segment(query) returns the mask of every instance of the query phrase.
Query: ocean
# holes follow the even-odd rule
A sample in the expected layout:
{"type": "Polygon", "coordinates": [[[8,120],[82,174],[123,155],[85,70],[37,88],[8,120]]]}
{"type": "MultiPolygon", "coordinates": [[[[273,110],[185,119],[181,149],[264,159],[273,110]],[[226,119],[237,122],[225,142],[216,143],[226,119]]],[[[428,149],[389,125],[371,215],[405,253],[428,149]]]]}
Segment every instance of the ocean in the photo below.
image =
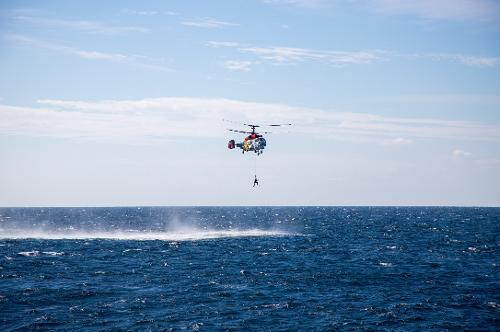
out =
{"type": "Polygon", "coordinates": [[[0,208],[0,330],[95,331],[209,331],[213,330],[318,331],[333,330],[424,331],[470,330],[494,331],[500,327],[500,292],[498,271],[500,242],[500,208],[422,207],[118,207],[114,208],[0,208]]]}

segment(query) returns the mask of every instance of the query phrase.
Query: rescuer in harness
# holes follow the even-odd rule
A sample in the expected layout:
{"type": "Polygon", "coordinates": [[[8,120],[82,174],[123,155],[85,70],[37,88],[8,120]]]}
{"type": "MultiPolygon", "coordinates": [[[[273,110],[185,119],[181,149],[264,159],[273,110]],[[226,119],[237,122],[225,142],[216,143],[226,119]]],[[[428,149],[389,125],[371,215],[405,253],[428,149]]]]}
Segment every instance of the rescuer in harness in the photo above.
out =
{"type": "Polygon", "coordinates": [[[257,187],[259,185],[258,180],[255,174],[254,184],[253,182],[253,186],[254,188],[257,184],[257,187]]]}

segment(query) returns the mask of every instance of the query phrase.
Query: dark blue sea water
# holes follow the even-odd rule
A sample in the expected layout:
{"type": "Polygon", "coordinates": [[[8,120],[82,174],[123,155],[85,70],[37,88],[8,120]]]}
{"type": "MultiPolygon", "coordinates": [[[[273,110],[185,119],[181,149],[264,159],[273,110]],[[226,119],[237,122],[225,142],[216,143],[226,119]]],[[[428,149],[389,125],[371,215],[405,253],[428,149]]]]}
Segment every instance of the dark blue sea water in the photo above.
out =
{"type": "Polygon", "coordinates": [[[0,330],[76,330],[80,331],[109,330],[268,330],[277,331],[300,330],[436,330],[496,330],[500,325],[500,292],[498,271],[500,242],[500,208],[380,207],[238,207],[146,208],[0,208],[0,330]]]}

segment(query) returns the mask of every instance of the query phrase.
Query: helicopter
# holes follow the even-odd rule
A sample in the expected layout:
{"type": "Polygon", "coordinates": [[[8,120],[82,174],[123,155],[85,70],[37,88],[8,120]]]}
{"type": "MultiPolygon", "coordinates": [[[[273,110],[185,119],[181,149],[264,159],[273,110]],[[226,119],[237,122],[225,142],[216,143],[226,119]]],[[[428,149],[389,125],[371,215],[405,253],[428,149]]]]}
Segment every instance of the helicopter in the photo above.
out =
{"type": "Polygon", "coordinates": [[[264,149],[267,144],[263,134],[269,134],[272,132],[262,132],[260,133],[256,132],[256,128],[265,127],[274,127],[287,126],[291,125],[290,123],[282,124],[277,124],[261,125],[241,123],[241,125],[247,126],[251,128],[251,131],[247,131],[227,128],[227,130],[239,133],[250,134],[244,138],[243,142],[237,143],[233,139],[228,142],[228,149],[240,148],[243,154],[252,151],[258,155],[262,154],[264,149]]]}

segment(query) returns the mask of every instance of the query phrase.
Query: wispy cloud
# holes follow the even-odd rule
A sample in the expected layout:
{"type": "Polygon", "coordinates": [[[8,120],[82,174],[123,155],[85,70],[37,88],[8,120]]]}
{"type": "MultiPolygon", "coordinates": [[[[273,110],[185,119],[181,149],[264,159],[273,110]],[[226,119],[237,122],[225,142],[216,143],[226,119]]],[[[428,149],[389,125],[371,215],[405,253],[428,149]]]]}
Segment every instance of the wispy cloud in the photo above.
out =
{"type": "Polygon", "coordinates": [[[204,44],[211,47],[236,47],[240,46],[240,44],[236,42],[220,41],[209,41],[204,44]]]}
{"type": "Polygon", "coordinates": [[[140,55],[128,55],[117,53],[110,53],[91,50],[86,50],[48,42],[21,35],[7,35],[7,39],[16,43],[32,47],[50,50],[56,52],[68,55],[71,55],[90,60],[102,60],[127,64],[152,70],[171,71],[171,69],[154,63],[153,59],[140,55]]]}
{"type": "Polygon", "coordinates": [[[40,107],[22,107],[7,105],[0,105],[0,135],[43,136],[112,141],[136,144],[140,144],[178,137],[223,137],[228,135],[221,119],[237,119],[243,122],[289,122],[294,124],[293,134],[318,137],[325,139],[346,140],[395,145],[405,145],[417,140],[450,140],[465,141],[476,140],[500,142],[500,127],[477,122],[442,120],[423,118],[407,118],[387,117],[363,113],[334,112],[327,110],[298,107],[282,104],[255,103],[221,98],[201,98],[168,97],[136,100],[80,101],[52,100],[39,100],[40,107]]]}
{"type": "Polygon", "coordinates": [[[459,149],[454,149],[451,153],[452,157],[455,159],[462,159],[467,157],[471,157],[469,156],[473,155],[469,152],[459,149]]]}
{"type": "Polygon", "coordinates": [[[417,105],[421,107],[427,107],[432,105],[445,106],[452,106],[465,105],[475,107],[479,106],[483,107],[488,106],[493,106],[500,107],[500,94],[495,95],[491,94],[422,94],[417,94],[415,95],[380,96],[371,98],[369,102],[376,103],[383,103],[395,105],[399,108],[403,108],[409,105],[417,105]]]}
{"type": "Polygon", "coordinates": [[[416,1],[404,0],[263,0],[264,3],[271,4],[276,4],[301,8],[305,8],[322,10],[326,8],[335,6],[335,10],[341,10],[343,5],[348,6],[357,5],[361,8],[366,8],[376,13],[387,15],[406,15],[428,20],[451,20],[468,21],[473,20],[478,21],[500,21],[500,3],[496,0],[420,0],[416,1]]]}
{"type": "Polygon", "coordinates": [[[321,8],[327,5],[335,3],[334,2],[334,0],[263,0],[264,3],[270,4],[274,4],[287,5],[303,8],[321,8]]]}
{"type": "Polygon", "coordinates": [[[460,54],[434,53],[404,53],[387,50],[367,50],[353,51],[323,50],[293,47],[271,46],[267,47],[248,45],[236,42],[227,42],[209,41],[204,44],[210,47],[219,48],[223,47],[236,49],[239,53],[245,53],[250,54],[265,62],[277,64],[295,64],[305,62],[320,62],[336,66],[341,66],[353,64],[369,64],[382,61],[389,61],[397,59],[413,60],[418,59],[426,59],[434,61],[444,61],[463,65],[486,68],[500,66],[500,57],[495,57],[460,54]]]}
{"type": "Polygon", "coordinates": [[[210,41],[205,44],[211,47],[223,47],[234,48],[241,53],[245,53],[253,55],[257,57],[261,60],[273,63],[286,64],[292,64],[309,61],[318,61],[335,65],[358,64],[367,64],[375,61],[384,59],[387,52],[378,50],[366,51],[333,51],[291,47],[283,47],[277,46],[265,47],[246,45],[234,42],[224,42],[210,41]]]}
{"type": "Polygon", "coordinates": [[[254,54],[262,59],[285,63],[285,62],[292,63],[300,62],[309,60],[316,61],[322,61],[334,64],[363,64],[370,63],[381,58],[379,55],[380,51],[363,51],[357,52],[335,51],[325,51],[301,48],[281,47],[242,47],[240,51],[254,54]]]}
{"type": "Polygon", "coordinates": [[[251,61],[241,61],[233,60],[229,60],[224,62],[224,65],[227,69],[239,71],[243,71],[247,72],[250,71],[252,63],[253,64],[255,64],[251,61]]]}
{"type": "Polygon", "coordinates": [[[28,16],[16,16],[13,18],[19,22],[40,26],[59,28],[65,28],[79,31],[87,33],[111,36],[130,33],[143,33],[150,32],[150,30],[146,28],[133,26],[114,26],[95,21],[75,20],[70,20],[47,18],[28,16]]]}
{"type": "Polygon", "coordinates": [[[126,14],[132,15],[143,16],[156,16],[160,15],[175,16],[179,15],[179,13],[172,11],[168,11],[148,10],[140,10],[128,9],[124,9],[122,12],[126,14]]]}
{"type": "Polygon", "coordinates": [[[478,67],[497,67],[500,63],[500,57],[494,57],[480,56],[461,54],[432,53],[422,53],[424,54],[410,55],[408,56],[414,56],[422,58],[426,58],[431,59],[437,61],[448,61],[469,66],[478,67]]]}
{"type": "Polygon", "coordinates": [[[500,57],[488,57],[470,56],[458,55],[456,60],[463,64],[471,66],[486,67],[496,67],[500,62],[500,57]]]}
{"type": "Polygon", "coordinates": [[[211,28],[209,29],[231,26],[236,26],[239,24],[219,20],[212,18],[195,18],[197,19],[186,20],[180,23],[187,26],[190,26],[200,28],[211,28]]]}
{"type": "Polygon", "coordinates": [[[442,20],[485,20],[500,21],[500,2],[493,0],[421,0],[417,1],[397,0],[370,0],[366,1],[356,1],[363,5],[368,5],[376,11],[381,13],[393,15],[411,15],[425,19],[442,20]]]}
{"type": "Polygon", "coordinates": [[[500,158],[498,159],[482,159],[476,160],[476,163],[483,166],[489,166],[500,167],[500,158]]]}
{"type": "Polygon", "coordinates": [[[383,142],[383,143],[387,145],[405,145],[413,143],[413,140],[401,137],[396,137],[398,138],[388,139],[383,142]]]}

